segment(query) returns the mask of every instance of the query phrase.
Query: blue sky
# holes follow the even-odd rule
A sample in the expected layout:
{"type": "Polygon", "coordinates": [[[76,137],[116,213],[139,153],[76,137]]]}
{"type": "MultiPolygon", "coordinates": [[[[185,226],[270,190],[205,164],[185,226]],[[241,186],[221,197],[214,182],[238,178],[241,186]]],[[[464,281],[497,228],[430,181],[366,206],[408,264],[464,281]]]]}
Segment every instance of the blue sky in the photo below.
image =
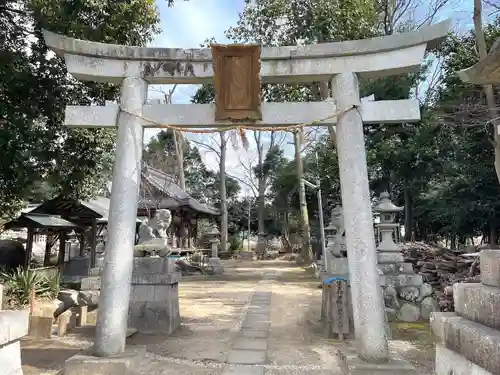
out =
{"type": "MultiPolygon", "coordinates": [[[[225,30],[236,24],[238,17],[238,13],[242,11],[244,6],[244,0],[188,0],[190,1],[176,0],[175,7],[167,7],[167,0],[157,0],[157,4],[160,14],[162,32],[155,39],[151,46],[160,47],[193,48],[199,48],[202,43],[208,38],[214,37],[218,42],[223,43],[228,42],[224,35],[225,30]]],[[[196,90],[195,86],[182,85],[177,87],[173,99],[173,103],[188,103],[196,90]]],[[[151,92],[151,96],[156,95],[151,92]]]]}
{"type": "MultiPolygon", "coordinates": [[[[244,6],[244,0],[176,0],[175,6],[170,8],[166,4],[166,0],[157,0],[157,4],[160,14],[162,31],[150,46],[163,47],[196,48],[207,39],[213,37],[220,43],[230,42],[224,37],[224,32],[236,23],[238,19],[238,13],[242,11],[244,6]]],[[[472,26],[472,18],[473,0],[451,0],[436,18],[435,22],[451,17],[455,22],[455,29],[464,30],[472,26]]],[[[243,159],[244,163],[248,164],[248,160],[255,160],[255,143],[251,143],[251,149],[247,152],[229,147],[228,152],[228,162],[227,169],[229,173],[245,179],[247,178],[240,163],[239,159],[243,159]]],[[[188,103],[198,87],[190,85],[178,85],[172,98],[174,103],[188,103]]],[[[218,167],[216,155],[211,152],[202,152],[203,157],[210,168],[217,171],[218,167]]],[[[163,94],[155,92],[153,87],[149,95],[150,99],[161,98],[163,94]]],[[[145,142],[158,131],[147,129],[145,135],[145,142]]],[[[287,156],[293,155],[292,146],[284,144],[287,156]]],[[[416,18],[421,18],[420,13],[428,7],[423,5],[416,10],[416,18]]],[[[196,138],[204,142],[214,145],[210,137],[196,138]]],[[[435,0],[421,0],[423,4],[435,0]]],[[[160,89],[169,90],[168,85],[160,89]]],[[[249,133],[250,140],[254,137],[249,133]]],[[[485,9],[485,16],[489,11],[485,9]]],[[[188,135],[188,139],[194,136],[188,135]]]]}

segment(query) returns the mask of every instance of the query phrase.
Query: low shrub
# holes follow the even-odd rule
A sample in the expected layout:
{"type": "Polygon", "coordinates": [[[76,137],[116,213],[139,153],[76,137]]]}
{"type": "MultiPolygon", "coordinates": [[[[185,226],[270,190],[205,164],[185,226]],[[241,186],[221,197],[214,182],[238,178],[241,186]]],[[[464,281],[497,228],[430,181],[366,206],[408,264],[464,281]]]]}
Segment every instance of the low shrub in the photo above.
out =
{"type": "Polygon", "coordinates": [[[36,272],[36,270],[18,267],[14,270],[9,272],[4,271],[0,272],[0,278],[5,286],[5,293],[7,298],[11,300],[11,305],[24,306],[28,305],[30,301],[32,290],[34,290],[36,298],[51,299],[56,299],[60,289],[60,281],[58,275],[50,276],[45,276],[36,272]]]}

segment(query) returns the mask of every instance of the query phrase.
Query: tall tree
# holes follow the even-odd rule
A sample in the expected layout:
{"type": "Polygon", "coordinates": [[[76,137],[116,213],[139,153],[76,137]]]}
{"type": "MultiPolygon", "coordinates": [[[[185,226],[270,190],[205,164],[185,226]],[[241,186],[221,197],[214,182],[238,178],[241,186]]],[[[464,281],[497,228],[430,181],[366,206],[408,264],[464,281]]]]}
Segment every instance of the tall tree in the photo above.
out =
{"type": "Polygon", "coordinates": [[[123,3],[103,1],[32,0],[8,1],[0,3],[0,40],[2,40],[0,66],[0,122],[0,143],[6,156],[0,166],[0,206],[3,215],[15,212],[21,203],[30,196],[34,182],[44,180],[57,187],[54,192],[85,198],[97,194],[109,178],[114,147],[114,131],[99,129],[83,129],[69,130],[62,126],[65,106],[71,104],[104,104],[105,100],[115,100],[118,95],[118,87],[111,85],[76,81],[68,75],[63,59],[54,56],[46,49],[40,29],[46,28],[54,32],[82,39],[129,45],[143,45],[150,41],[158,30],[157,25],[159,20],[154,0],[140,0],[123,3]]]}
{"type": "MultiPolygon", "coordinates": [[[[495,159],[494,164],[495,170],[500,184],[500,133],[497,128],[499,123],[497,106],[494,89],[492,85],[484,85],[483,87],[486,99],[488,114],[492,122],[493,128],[493,142],[495,159]]],[[[487,55],[488,51],[483,28],[483,7],[482,0],[474,0],[474,10],[473,17],[476,45],[479,57],[479,59],[484,59],[487,55]]]]}

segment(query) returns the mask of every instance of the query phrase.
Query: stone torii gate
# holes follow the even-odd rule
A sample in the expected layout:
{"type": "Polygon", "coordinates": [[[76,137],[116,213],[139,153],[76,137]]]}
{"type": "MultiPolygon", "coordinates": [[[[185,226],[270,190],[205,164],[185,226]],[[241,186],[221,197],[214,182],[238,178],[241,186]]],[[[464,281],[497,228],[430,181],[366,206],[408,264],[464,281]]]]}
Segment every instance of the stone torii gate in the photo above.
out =
{"type": "MultiPolygon", "coordinates": [[[[336,124],[342,198],[344,210],[355,327],[359,358],[372,362],[383,362],[389,359],[383,302],[381,294],[374,237],[363,131],[363,123],[395,123],[420,120],[418,100],[360,102],[358,76],[374,78],[406,73],[420,69],[426,49],[435,45],[447,34],[450,22],[443,22],[415,32],[371,39],[303,46],[262,47],[260,53],[260,78],[262,83],[310,83],[314,81],[331,81],[334,101],[303,103],[263,103],[259,109],[262,118],[251,125],[267,129],[310,122],[331,116],[320,125],[336,124]],[[330,117],[344,110],[341,116],[330,117]]],[[[143,141],[143,128],[166,124],[185,127],[222,128],[232,125],[229,121],[218,121],[217,108],[210,104],[180,104],[146,105],[148,84],[201,84],[214,82],[214,68],[211,49],[180,49],[133,47],[92,42],[65,37],[45,31],[44,36],[47,45],[65,60],[69,72],[78,80],[115,83],[121,85],[120,105],[92,106],[67,106],[65,125],[72,127],[117,127],[116,161],[114,169],[108,230],[109,238],[106,250],[94,354],[101,357],[113,356],[124,352],[133,257],[134,235],[143,141]]]]}

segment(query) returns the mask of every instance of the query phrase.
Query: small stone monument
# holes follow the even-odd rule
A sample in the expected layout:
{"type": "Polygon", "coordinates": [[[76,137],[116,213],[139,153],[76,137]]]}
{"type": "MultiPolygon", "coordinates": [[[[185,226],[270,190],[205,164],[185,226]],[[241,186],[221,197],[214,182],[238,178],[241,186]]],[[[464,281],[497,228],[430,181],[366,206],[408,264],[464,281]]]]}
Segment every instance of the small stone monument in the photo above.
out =
{"type": "Polygon", "coordinates": [[[384,290],[384,300],[387,317],[389,321],[400,320],[398,321],[412,322],[429,319],[430,312],[438,309],[436,300],[432,297],[433,290],[430,285],[424,283],[421,275],[414,274],[412,263],[405,263],[399,247],[394,240],[394,233],[400,229],[400,224],[395,222],[396,214],[404,209],[393,204],[388,193],[384,192],[380,194],[379,202],[373,210],[380,215],[380,223],[375,225],[382,238],[377,249],[378,266],[381,274],[381,284],[384,290]]]}
{"type": "Polygon", "coordinates": [[[215,274],[222,274],[224,271],[224,269],[220,259],[218,256],[218,247],[220,243],[220,233],[218,229],[214,223],[206,234],[208,240],[211,245],[211,256],[208,261],[208,265],[212,268],[215,274]]]}

